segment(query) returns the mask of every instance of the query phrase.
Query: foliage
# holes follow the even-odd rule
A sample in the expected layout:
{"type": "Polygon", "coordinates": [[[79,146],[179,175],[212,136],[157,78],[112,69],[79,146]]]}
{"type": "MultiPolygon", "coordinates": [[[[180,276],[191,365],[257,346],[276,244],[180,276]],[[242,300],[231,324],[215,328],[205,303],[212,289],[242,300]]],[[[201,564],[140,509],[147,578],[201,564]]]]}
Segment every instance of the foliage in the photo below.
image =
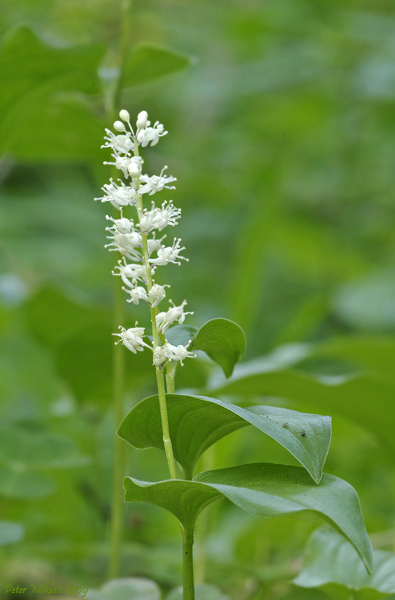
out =
{"type": "MultiPolygon", "coordinates": [[[[194,260],[182,274],[174,267],[170,279],[178,295],[189,297],[195,328],[173,330],[181,343],[219,315],[240,324],[249,339],[244,360],[231,375],[231,360],[210,350],[229,379],[199,352],[199,359],[177,370],[177,388],[188,406],[206,407],[234,433],[222,437],[197,460],[196,471],[221,470],[261,462],[297,469],[298,451],[316,435],[306,429],[307,438],[298,437],[299,421],[317,413],[333,416],[333,437],[324,475],[349,481],[359,494],[367,528],[377,553],[393,551],[394,359],[393,199],[394,81],[393,58],[394,9],[391,3],[290,1],[193,4],[152,0],[132,7],[133,29],[120,96],[133,113],[146,107],[174,132],[164,143],[179,172],[177,203],[183,206],[182,235],[194,260]],[[263,414],[273,427],[262,435],[263,414]]],[[[0,467],[1,507],[0,544],[7,543],[0,578],[29,583],[46,581],[47,577],[100,589],[105,579],[114,423],[110,414],[112,309],[111,260],[103,249],[103,207],[92,204],[104,179],[100,165],[102,130],[111,123],[106,103],[116,75],[112,67],[121,29],[121,4],[103,0],[82,2],[4,0],[0,16],[1,146],[0,178],[2,185],[0,307],[1,352],[0,416],[2,424],[0,467]]],[[[293,586],[303,547],[315,524],[289,518],[260,520],[224,500],[197,519],[197,530],[207,527],[206,580],[232,599],[324,599],[327,592],[293,586]]],[[[127,504],[121,575],[157,581],[165,597],[179,582],[178,531],[172,516],[149,505],[127,504]]],[[[166,471],[155,425],[149,450],[138,452],[125,445],[129,472],[137,479],[164,480],[166,471]]],[[[137,411],[155,395],[148,362],[127,358],[127,410],[137,411]]],[[[322,459],[311,450],[308,457],[316,460],[315,477],[319,477],[322,459]]],[[[208,430],[201,426],[202,442],[208,448],[208,430]]],[[[241,337],[230,354],[242,355],[241,337]]],[[[147,164],[161,161],[148,153],[147,164]]],[[[340,548],[348,546],[332,532],[340,548]]],[[[197,559],[205,562],[197,541],[197,559]]],[[[132,327],[136,312],[127,312],[132,327]]],[[[176,424],[179,435],[191,437],[176,424]]]]}
{"type": "Polygon", "coordinates": [[[304,568],[294,581],[296,585],[307,588],[312,587],[322,589],[335,598],[348,600],[350,593],[354,593],[355,598],[372,599],[384,598],[395,592],[395,579],[394,575],[395,557],[393,553],[376,550],[374,554],[374,568],[371,574],[367,574],[365,569],[361,569],[359,557],[349,543],[348,543],[334,531],[323,529],[316,530],[307,544],[304,568]]]}

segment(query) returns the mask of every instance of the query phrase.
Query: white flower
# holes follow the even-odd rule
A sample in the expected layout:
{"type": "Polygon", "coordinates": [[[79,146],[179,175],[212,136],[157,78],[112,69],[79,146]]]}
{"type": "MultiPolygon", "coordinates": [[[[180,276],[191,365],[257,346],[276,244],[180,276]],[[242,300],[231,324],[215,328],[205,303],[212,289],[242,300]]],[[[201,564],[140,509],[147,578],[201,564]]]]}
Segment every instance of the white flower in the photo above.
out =
{"type": "Polygon", "coordinates": [[[102,188],[106,195],[100,198],[95,198],[95,200],[101,200],[101,202],[109,201],[116,209],[121,210],[121,206],[135,205],[137,195],[136,190],[130,187],[125,185],[122,181],[120,185],[115,183],[111,178],[110,180],[110,184],[105,184],[102,188]]]}
{"type": "MultiPolygon", "coordinates": [[[[143,194],[152,195],[164,189],[176,189],[171,184],[177,180],[173,176],[165,176],[166,165],[158,175],[150,176],[142,174],[143,160],[139,155],[137,145],[144,147],[150,144],[154,146],[167,132],[157,120],[152,127],[146,111],[141,111],[137,117],[135,134],[131,125],[129,111],[121,110],[119,114],[120,120],[114,122],[114,132],[106,128],[104,148],[111,148],[113,162],[107,162],[103,164],[113,165],[123,173],[125,179],[129,178],[129,186],[120,179],[118,184],[112,180],[102,188],[105,195],[97,200],[110,203],[120,211],[120,219],[107,215],[106,219],[113,223],[105,230],[111,233],[106,238],[111,241],[105,246],[111,251],[121,252],[122,258],[114,269],[113,274],[121,277],[124,285],[123,289],[129,296],[127,302],[138,305],[141,300],[149,304],[154,314],[158,305],[166,296],[166,288],[171,286],[155,284],[152,280],[157,267],[171,263],[180,264],[180,259],[189,260],[179,254],[186,248],[181,247],[181,239],[174,238],[172,246],[167,247],[162,243],[166,236],[156,240],[156,231],[161,231],[168,226],[176,226],[182,210],[174,207],[172,201],[166,201],[158,208],[153,201],[150,210],[143,207],[143,194]],[[130,205],[136,208],[138,219],[134,220],[123,216],[123,208],[130,205]],[[152,232],[151,239],[147,236],[152,232]]],[[[134,354],[148,347],[153,351],[153,364],[162,370],[169,361],[179,361],[182,365],[185,358],[194,356],[188,349],[190,344],[174,346],[167,341],[161,346],[144,342],[144,327],[137,327],[137,321],[134,328],[126,329],[120,326],[121,333],[113,334],[120,338],[116,343],[122,343],[134,354]]],[[[175,323],[183,324],[187,315],[194,313],[184,311],[186,299],[177,307],[170,299],[170,306],[168,310],[155,316],[158,331],[163,339],[163,334],[175,323]]]]}
{"type": "Polygon", "coordinates": [[[163,247],[161,243],[162,241],[166,236],[163,236],[160,240],[156,240],[155,237],[155,231],[152,239],[148,239],[147,241],[148,251],[149,256],[151,256],[152,252],[158,251],[159,249],[163,247]]]}
{"type": "MultiPolygon", "coordinates": [[[[151,141],[151,146],[157,145],[159,138],[167,134],[168,132],[164,130],[164,126],[157,121],[153,127],[149,127],[150,123],[148,120],[145,128],[140,130],[137,134],[137,141],[142,147],[146,147],[151,141]]],[[[148,115],[144,110],[143,113],[140,113],[139,116],[145,113],[147,119],[148,115]]],[[[139,119],[136,126],[139,127],[139,119]]],[[[141,125],[143,122],[143,118],[141,118],[141,125]]]]}
{"type": "Polygon", "coordinates": [[[148,259],[154,265],[160,266],[164,266],[171,262],[180,265],[181,263],[176,259],[182,259],[188,261],[188,259],[182,256],[178,256],[180,252],[186,248],[184,247],[180,247],[181,238],[177,240],[175,237],[172,247],[162,247],[158,250],[156,259],[148,259]]]}
{"type": "Polygon", "coordinates": [[[139,300],[143,300],[149,303],[149,299],[147,294],[145,288],[144,288],[140,286],[137,286],[131,289],[123,288],[122,287],[123,290],[129,294],[130,294],[130,298],[126,301],[130,303],[132,302],[136,305],[140,304],[139,303],[139,300]]]}
{"type": "Polygon", "coordinates": [[[105,144],[100,147],[104,148],[111,147],[115,152],[127,155],[129,154],[133,147],[133,142],[131,136],[129,132],[120,135],[116,135],[108,129],[104,129],[107,134],[103,139],[107,140],[105,144]]]}
{"type": "Polygon", "coordinates": [[[128,167],[130,163],[131,159],[127,156],[123,157],[116,153],[115,153],[111,155],[115,160],[115,162],[111,162],[105,161],[102,163],[105,165],[112,165],[116,167],[117,169],[121,170],[125,178],[128,178],[129,174],[128,173],[128,167]]]}
{"type": "Polygon", "coordinates": [[[157,346],[154,348],[153,355],[153,364],[157,367],[163,367],[169,362],[169,358],[167,355],[166,348],[166,344],[163,346],[157,346]]]}
{"type": "Polygon", "coordinates": [[[126,260],[123,264],[121,260],[120,260],[115,268],[119,270],[119,273],[112,272],[112,274],[117,276],[121,276],[123,282],[129,287],[134,287],[135,281],[140,280],[146,283],[147,278],[145,266],[143,265],[130,264],[126,264],[126,260]],[[132,282],[129,281],[131,278],[132,282]]]}
{"type": "Polygon", "coordinates": [[[155,346],[153,354],[153,362],[155,366],[159,367],[164,368],[170,360],[179,361],[183,366],[183,360],[188,357],[196,357],[193,353],[186,350],[191,342],[190,340],[186,346],[181,345],[175,346],[167,342],[162,346],[155,346]]]}
{"type": "Polygon", "coordinates": [[[120,118],[124,121],[129,123],[130,121],[130,115],[128,111],[124,109],[119,112],[119,114],[120,118]]]}
{"type": "Polygon", "coordinates": [[[181,213],[181,209],[176,209],[172,203],[165,201],[160,208],[155,207],[155,203],[152,201],[152,209],[149,211],[145,209],[138,225],[143,232],[148,233],[154,229],[160,231],[169,225],[174,226],[178,224],[178,223],[175,219],[179,217],[181,213]]]}
{"type": "Polygon", "coordinates": [[[152,309],[153,308],[155,307],[165,298],[166,294],[165,287],[169,287],[171,286],[167,285],[162,286],[158,284],[154,284],[148,294],[152,309]]]}
{"type": "Polygon", "coordinates": [[[187,350],[188,347],[191,342],[191,339],[186,346],[181,345],[175,346],[166,341],[165,350],[166,354],[170,360],[177,361],[183,366],[183,360],[188,357],[194,358],[196,355],[191,352],[187,350]]]}
{"type": "Polygon", "coordinates": [[[165,333],[170,326],[176,321],[181,325],[185,320],[186,315],[195,313],[189,312],[184,313],[183,309],[187,302],[185,299],[180,306],[175,306],[171,299],[170,301],[173,306],[166,312],[162,312],[156,315],[156,322],[159,332],[165,333]]]}
{"type": "Polygon", "coordinates": [[[175,220],[181,216],[181,209],[175,208],[171,200],[169,203],[165,201],[160,208],[155,208],[152,216],[153,226],[160,231],[169,225],[174,226],[179,223],[175,220]]]}
{"type": "Polygon", "coordinates": [[[149,211],[145,210],[142,217],[141,216],[140,222],[138,225],[142,232],[144,233],[148,233],[154,229],[155,228],[152,216],[151,211],[149,211]]]}
{"type": "Polygon", "coordinates": [[[114,240],[109,244],[105,245],[105,248],[110,248],[110,251],[119,251],[122,255],[126,256],[132,260],[141,260],[141,254],[134,249],[141,246],[142,240],[141,236],[138,232],[133,232],[128,234],[120,234],[116,233],[113,237],[107,236],[108,238],[114,240]]]}
{"type": "Polygon", "coordinates": [[[114,122],[113,126],[116,131],[121,132],[119,133],[125,132],[125,127],[121,120],[119,122],[118,120],[114,122]]]}
{"type": "Polygon", "coordinates": [[[119,325],[119,329],[121,329],[121,333],[112,334],[121,338],[114,344],[118,344],[120,341],[124,345],[131,351],[136,354],[138,350],[139,351],[143,351],[144,347],[151,347],[143,341],[144,331],[144,327],[137,327],[131,328],[127,330],[123,327],[119,325]]]}
{"type": "Polygon", "coordinates": [[[134,229],[134,220],[125,218],[115,219],[106,214],[106,220],[110,220],[115,224],[111,227],[106,228],[106,231],[112,231],[115,233],[125,233],[123,234],[131,233],[134,229]]]}
{"type": "Polygon", "coordinates": [[[178,180],[171,176],[167,177],[162,175],[166,168],[167,169],[166,165],[162,170],[159,176],[155,176],[141,175],[140,181],[146,184],[139,188],[138,193],[141,195],[149,193],[149,195],[153,195],[155,193],[164,189],[175,189],[175,187],[166,185],[167,184],[178,180]]]}
{"type": "Polygon", "coordinates": [[[140,177],[143,163],[144,162],[140,156],[135,156],[131,158],[130,163],[128,167],[128,171],[132,178],[137,179],[140,177]]]}
{"type": "Polygon", "coordinates": [[[148,113],[145,111],[141,111],[138,115],[136,125],[137,129],[143,129],[149,124],[148,119],[148,113]]]}

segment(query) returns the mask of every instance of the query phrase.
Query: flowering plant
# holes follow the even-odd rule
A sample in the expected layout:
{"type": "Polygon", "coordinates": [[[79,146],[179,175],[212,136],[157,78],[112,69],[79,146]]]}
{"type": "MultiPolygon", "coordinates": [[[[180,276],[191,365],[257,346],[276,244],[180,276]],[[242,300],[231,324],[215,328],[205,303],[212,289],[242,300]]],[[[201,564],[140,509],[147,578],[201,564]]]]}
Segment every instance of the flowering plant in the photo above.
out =
{"type": "MultiPolygon", "coordinates": [[[[194,333],[183,343],[172,344],[168,335],[184,323],[186,300],[177,306],[169,299],[170,307],[160,312],[158,307],[166,298],[168,285],[156,281],[158,268],[187,259],[181,254],[185,249],[177,237],[168,247],[164,242],[166,236],[157,239],[158,232],[176,225],[182,212],[169,201],[144,207],[144,196],[151,196],[164,189],[174,190],[175,177],[165,175],[166,166],[157,177],[143,173],[144,162],[138,151],[149,144],[153,146],[167,133],[158,121],[152,126],[145,111],[139,113],[135,130],[131,125],[129,113],[123,109],[114,125],[115,133],[107,129],[104,148],[111,148],[114,161],[106,162],[121,171],[127,183],[121,180],[104,185],[101,201],[111,203],[120,213],[119,218],[107,217],[111,222],[107,247],[121,255],[113,274],[121,277],[129,303],[145,302],[149,306],[152,328],[152,342],[138,322],[127,330],[121,325],[116,344],[121,343],[134,354],[146,350],[152,351],[158,394],[143,400],[133,408],[120,425],[118,435],[136,448],[156,447],[165,451],[171,479],[152,483],[125,477],[124,484],[127,502],[147,502],[166,509],[175,515],[180,522],[183,540],[183,600],[193,600],[195,596],[192,550],[197,517],[205,507],[220,498],[226,498],[248,512],[266,517],[293,515],[314,514],[330,524],[354,546],[368,571],[372,564],[372,552],[355,490],[343,480],[323,473],[331,437],[331,418],[265,405],[244,407],[211,397],[175,393],[175,368],[187,358],[195,357],[194,350],[201,350],[220,365],[226,377],[231,378],[225,389],[238,391],[243,397],[243,379],[247,379],[242,367],[232,376],[235,365],[244,353],[245,341],[241,327],[226,319],[213,319],[197,330],[187,329],[187,334],[194,333]],[[269,436],[293,455],[302,467],[266,463],[250,464],[204,472],[194,475],[197,459],[215,442],[232,432],[249,425],[269,436]],[[129,206],[136,210],[132,219],[123,213],[129,206]]],[[[220,381],[209,392],[220,394],[225,387],[220,381]]],[[[248,377],[254,376],[254,366],[248,366],[248,377]]]]}

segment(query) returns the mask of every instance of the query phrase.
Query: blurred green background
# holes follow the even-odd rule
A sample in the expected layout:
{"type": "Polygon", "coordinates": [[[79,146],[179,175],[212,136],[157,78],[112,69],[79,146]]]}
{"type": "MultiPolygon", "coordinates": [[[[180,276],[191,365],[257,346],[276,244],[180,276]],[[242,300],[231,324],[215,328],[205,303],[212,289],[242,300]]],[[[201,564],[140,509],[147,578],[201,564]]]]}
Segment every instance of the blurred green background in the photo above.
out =
{"type": "MultiPolygon", "coordinates": [[[[99,587],[105,579],[111,494],[112,455],[115,425],[111,413],[113,312],[114,278],[110,275],[115,256],[104,250],[107,205],[92,202],[112,173],[102,163],[110,154],[101,148],[104,127],[112,126],[111,100],[120,43],[127,57],[115,102],[133,115],[144,109],[170,133],[144,155],[149,173],[158,173],[165,163],[178,179],[177,191],[162,196],[183,209],[183,217],[175,233],[183,239],[190,262],[165,270],[175,303],[188,299],[189,323],[198,326],[218,315],[237,321],[247,333],[247,360],[271,352],[276,346],[295,342],[320,343],[333,338],[359,337],[388,345],[388,374],[393,366],[395,318],[394,158],[395,152],[395,7],[389,0],[328,2],[321,0],[135,1],[129,12],[116,0],[0,0],[0,120],[1,244],[0,309],[1,347],[0,418],[0,518],[20,524],[1,540],[0,583],[64,582],[99,587]]],[[[299,570],[304,545],[313,525],[292,520],[258,521],[225,504],[213,506],[208,525],[206,580],[220,585],[234,600],[300,598],[289,581],[299,570]]],[[[376,416],[375,436],[367,422],[356,424],[349,415],[358,412],[358,395],[349,398],[348,418],[305,397],[305,405],[282,401],[286,406],[334,415],[334,436],[326,470],[348,480],[358,491],[369,532],[376,547],[394,549],[394,469],[391,454],[380,443],[379,430],[395,419],[395,410],[376,416]]],[[[166,591],[179,584],[180,571],[178,529],[172,517],[150,506],[126,506],[121,575],[153,577],[166,591]]],[[[292,462],[285,450],[245,429],[216,445],[215,466],[257,461],[292,462]]],[[[151,370],[147,356],[125,356],[127,367],[125,410],[153,391],[151,370]]],[[[154,449],[144,453],[125,447],[128,474],[152,480],[167,476],[164,457],[154,449]]],[[[202,359],[184,366],[177,386],[202,389],[212,366],[202,359]]],[[[305,365],[310,373],[343,374],[348,365],[331,360],[305,365]]],[[[125,323],[146,322],[145,310],[125,304],[125,323]]]]}

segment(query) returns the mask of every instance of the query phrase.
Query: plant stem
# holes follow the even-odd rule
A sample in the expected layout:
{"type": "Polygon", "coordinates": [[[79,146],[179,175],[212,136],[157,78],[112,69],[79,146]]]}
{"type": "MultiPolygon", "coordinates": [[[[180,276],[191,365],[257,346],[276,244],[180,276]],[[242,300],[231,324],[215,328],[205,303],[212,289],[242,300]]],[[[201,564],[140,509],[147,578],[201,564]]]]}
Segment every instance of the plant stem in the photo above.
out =
{"type": "MultiPolygon", "coordinates": [[[[123,492],[120,483],[123,477],[124,463],[123,441],[115,435],[114,448],[114,462],[110,538],[110,553],[108,575],[110,579],[118,577],[122,529],[123,505],[123,492]]],[[[124,356],[121,345],[114,345],[113,358],[113,408],[115,425],[117,428],[123,417],[123,398],[124,376],[124,356]]],[[[122,321],[123,311],[123,299],[121,285],[117,280],[115,292],[114,317],[116,325],[122,321]]]]}
{"type": "MultiPolygon", "coordinates": [[[[111,512],[110,531],[110,551],[108,571],[109,580],[118,577],[121,547],[123,512],[123,491],[121,483],[124,473],[124,456],[123,441],[115,435],[114,448],[114,459],[111,512]]],[[[113,352],[113,382],[112,403],[115,425],[117,429],[123,418],[124,360],[124,354],[120,345],[114,345],[113,352]]],[[[125,59],[129,37],[129,20],[130,0],[121,0],[121,41],[118,54],[118,64],[121,71],[125,59]]],[[[115,329],[123,320],[123,300],[122,283],[115,278],[114,303],[113,315],[115,329]]],[[[109,91],[107,110],[108,119],[113,119],[120,90],[120,77],[116,84],[109,91]]]]}
{"type": "Polygon", "coordinates": [[[172,365],[170,362],[166,367],[166,385],[167,393],[175,394],[175,386],[176,364],[172,365]]]}
{"type": "MultiPolygon", "coordinates": [[[[204,583],[206,576],[206,571],[207,557],[204,542],[208,531],[210,516],[210,506],[203,511],[198,528],[197,527],[196,537],[198,552],[196,563],[196,579],[198,583],[204,583]]],[[[204,471],[213,470],[215,463],[215,454],[214,447],[210,446],[203,455],[202,466],[202,470],[204,471]]]]}
{"type": "Polygon", "coordinates": [[[194,576],[193,561],[193,531],[188,531],[182,528],[183,540],[183,600],[195,600],[194,576]]]}
{"type": "MultiPolygon", "coordinates": [[[[165,390],[165,382],[163,369],[155,366],[161,418],[162,429],[164,448],[171,478],[176,480],[177,476],[176,467],[170,435],[165,390]]],[[[148,292],[151,290],[153,283],[152,279],[151,266],[149,262],[149,254],[148,249],[147,234],[142,233],[142,246],[143,264],[145,268],[146,276],[146,285],[148,292]]],[[[156,320],[157,309],[150,307],[152,330],[154,345],[159,346],[163,341],[163,336],[159,336],[156,320]]],[[[143,204],[142,197],[137,194],[137,204],[136,206],[139,220],[140,222],[143,215],[143,204]]],[[[135,140],[134,147],[134,155],[139,156],[138,146],[135,140]]]]}

